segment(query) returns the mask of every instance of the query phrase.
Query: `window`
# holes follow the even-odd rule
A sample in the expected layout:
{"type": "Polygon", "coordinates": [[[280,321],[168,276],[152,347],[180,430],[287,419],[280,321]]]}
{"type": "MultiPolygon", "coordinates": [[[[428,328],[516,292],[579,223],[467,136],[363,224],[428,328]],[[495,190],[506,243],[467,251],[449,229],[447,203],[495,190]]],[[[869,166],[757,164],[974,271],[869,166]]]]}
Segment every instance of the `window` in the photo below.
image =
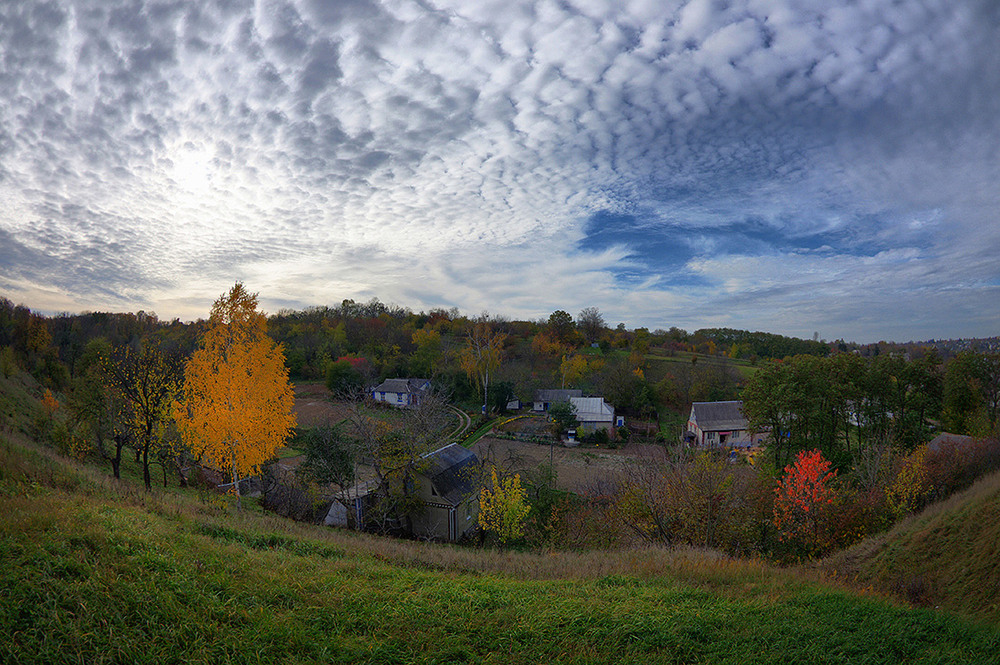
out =
{"type": "Polygon", "coordinates": [[[404,398],[403,394],[397,394],[397,402],[403,402],[403,398],[404,398]]]}

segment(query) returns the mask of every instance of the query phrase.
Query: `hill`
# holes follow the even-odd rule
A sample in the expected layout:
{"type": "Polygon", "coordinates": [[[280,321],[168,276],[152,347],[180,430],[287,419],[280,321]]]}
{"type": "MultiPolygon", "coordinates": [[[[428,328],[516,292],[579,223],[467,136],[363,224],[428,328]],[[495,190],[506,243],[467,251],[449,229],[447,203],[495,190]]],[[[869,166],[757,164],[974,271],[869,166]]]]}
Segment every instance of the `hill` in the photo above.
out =
{"type": "Polygon", "coordinates": [[[822,562],[821,569],[856,584],[870,586],[893,593],[916,603],[944,608],[977,619],[1000,625],[1000,567],[997,560],[997,552],[1000,545],[1000,472],[982,478],[971,487],[902,521],[887,533],[869,539],[822,562]]]}
{"type": "Polygon", "coordinates": [[[711,552],[650,550],[572,554],[510,553],[398,541],[293,523],[251,510],[237,512],[220,496],[195,490],[159,489],[145,494],[134,482],[110,480],[105,471],[69,460],[16,434],[0,439],[0,662],[213,662],[527,663],[772,662],[987,662],[995,658],[1000,642],[998,629],[939,612],[894,605],[883,599],[829,586],[753,561],[738,561],[711,552]]]}

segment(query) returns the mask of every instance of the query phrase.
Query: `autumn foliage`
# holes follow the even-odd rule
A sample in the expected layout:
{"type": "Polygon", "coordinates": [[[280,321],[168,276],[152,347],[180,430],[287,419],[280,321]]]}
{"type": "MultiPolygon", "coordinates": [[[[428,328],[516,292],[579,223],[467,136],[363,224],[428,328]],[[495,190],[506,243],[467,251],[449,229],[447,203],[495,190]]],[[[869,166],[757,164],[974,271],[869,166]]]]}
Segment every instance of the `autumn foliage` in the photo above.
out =
{"type": "Polygon", "coordinates": [[[175,415],[180,431],[194,453],[230,475],[238,494],[238,481],[256,472],[264,462],[271,459],[294,427],[293,396],[281,346],[276,344],[267,336],[265,315],[257,310],[257,295],[248,293],[238,282],[228,293],[215,302],[202,343],[185,365],[183,399],[175,404],[175,415]]]}
{"type": "Polygon", "coordinates": [[[833,484],[837,471],[830,471],[831,463],[817,450],[799,452],[794,464],[785,467],[783,475],[775,491],[774,514],[774,523],[781,535],[781,540],[797,540],[808,553],[815,553],[824,548],[830,534],[825,523],[830,513],[829,509],[838,496],[833,484]]]}
{"type": "Polygon", "coordinates": [[[520,538],[524,534],[525,520],[530,510],[525,489],[521,486],[520,478],[517,474],[500,479],[494,469],[492,473],[491,481],[481,489],[480,496],[479,525],[485,531],[495,534],[500,543],[504,544],[520,538]]]}

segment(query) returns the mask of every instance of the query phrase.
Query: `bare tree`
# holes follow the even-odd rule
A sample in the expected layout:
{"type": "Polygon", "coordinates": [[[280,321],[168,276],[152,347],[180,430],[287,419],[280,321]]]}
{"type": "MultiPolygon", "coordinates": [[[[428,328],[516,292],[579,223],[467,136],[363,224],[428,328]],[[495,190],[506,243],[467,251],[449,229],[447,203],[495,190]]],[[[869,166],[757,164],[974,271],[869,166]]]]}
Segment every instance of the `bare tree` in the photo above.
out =
{"type": "Polygon", "coordinates": [[[603,316],[597,307],[587,307],[582,310],[579,315],[577,321],[577,325],[586,337],[588,342],[593,342],[598,340],[601,334],[606,329],[606,324],[603,316]]]}

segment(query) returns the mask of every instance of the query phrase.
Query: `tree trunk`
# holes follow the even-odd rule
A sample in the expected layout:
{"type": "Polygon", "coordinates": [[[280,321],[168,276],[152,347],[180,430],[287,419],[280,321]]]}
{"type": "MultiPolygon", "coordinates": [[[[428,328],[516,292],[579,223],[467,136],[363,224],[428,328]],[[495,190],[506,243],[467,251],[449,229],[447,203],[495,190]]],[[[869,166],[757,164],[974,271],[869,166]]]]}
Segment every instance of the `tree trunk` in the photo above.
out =
{"type": "Polygon", "coordinates": [[[241,510],[241,495],[240,491],[239,482],[235,465],[232,465],[232,472],[233,486],[235,490],[237,499],[237,510],[241,510]]]}

